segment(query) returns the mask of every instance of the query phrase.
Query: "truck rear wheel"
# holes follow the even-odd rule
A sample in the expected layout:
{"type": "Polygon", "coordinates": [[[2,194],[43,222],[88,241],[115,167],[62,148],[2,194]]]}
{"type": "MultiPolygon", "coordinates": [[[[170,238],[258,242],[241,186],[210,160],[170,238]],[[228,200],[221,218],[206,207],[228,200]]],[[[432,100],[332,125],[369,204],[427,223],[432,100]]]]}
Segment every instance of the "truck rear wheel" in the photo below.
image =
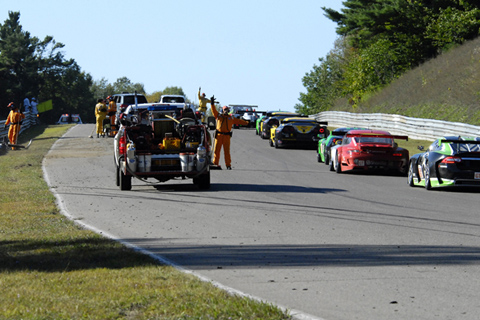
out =
{"type": "Polygon", "coordinates": [[[203,190],[206,190],[210,188],[210,172],[208,172],[208,173],[200,175],[199,177],[193,179],[193,183],[203,190]]]}
{"type": "Polygon", "coordinates": [[[120,186],[120,170],[119,166],[116,165],[116,186],[120,186]]]}
{"type": "Polygon", "coordinates": [[[125,175],[121,169],[118,170],[119,174],[119,178],[120,190],[131,190],[132,186],[131,180],[132,182],[132,176],[125,175]]]}

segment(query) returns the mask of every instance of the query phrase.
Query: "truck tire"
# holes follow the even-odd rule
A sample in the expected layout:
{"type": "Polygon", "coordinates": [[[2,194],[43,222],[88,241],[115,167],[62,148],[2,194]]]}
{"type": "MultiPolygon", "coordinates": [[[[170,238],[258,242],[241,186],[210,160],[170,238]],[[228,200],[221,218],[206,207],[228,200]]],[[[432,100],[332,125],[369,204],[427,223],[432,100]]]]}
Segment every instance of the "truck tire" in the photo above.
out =
{"type": "Polygon", "coordinates": [[[116,165],[116,186],[120,186],[120,178],[119,173],[120,175],[120,170],[119,166],[116,165]]]}
{"type": "Polygon", "coordinates": [[[124,191],[125,190],[131,190],[132,186],[131,180],[132,182],[132,176],[126,175],[124,174],[122,170],[119,169],[119,180],[120,190],[124,191]]]}
{"type": "Polygon", "coordinates": [[[199,189],[206,190],[210,188],[210,170],[208,173],[200,175],[199,177],[193,179],[193,183],[199,187],[199,189]]]}

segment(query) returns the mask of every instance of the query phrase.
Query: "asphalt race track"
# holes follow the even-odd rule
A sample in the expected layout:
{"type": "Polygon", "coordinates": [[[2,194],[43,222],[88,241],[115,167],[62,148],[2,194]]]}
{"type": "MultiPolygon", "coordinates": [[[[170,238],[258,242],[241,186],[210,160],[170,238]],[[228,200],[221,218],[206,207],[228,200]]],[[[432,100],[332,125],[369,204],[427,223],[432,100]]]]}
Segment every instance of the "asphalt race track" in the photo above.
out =
{"type": "Polygon", "coordinates": [[[147,184],[134,179],[132,191],[120,191],[115,184],[112,138],[89,139],[93,124],[76,126],[57,142],[44,161],[47,180],[60,199],[60,204],[74,219],[134,245],[143,248],[198,274],[256,297],[327,320],[340,319],[478,319],[480,311],[480,229],[479,190],[431,191],[407,186],[405,177],[365,174],[339,174],[329,171],[327,166],[317,162],[314,150],[276,149],[247,129],[234,130],[232,145],[233,170],[212,171],[210,191],[199,191],[189,179],[147,184]]]}

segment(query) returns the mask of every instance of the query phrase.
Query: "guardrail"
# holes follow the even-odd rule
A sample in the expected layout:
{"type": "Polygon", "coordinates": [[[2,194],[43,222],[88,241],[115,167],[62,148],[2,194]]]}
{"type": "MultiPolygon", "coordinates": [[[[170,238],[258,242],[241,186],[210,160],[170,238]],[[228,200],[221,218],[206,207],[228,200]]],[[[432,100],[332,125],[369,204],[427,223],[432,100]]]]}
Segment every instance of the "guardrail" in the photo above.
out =
{"type": "Polygon", "coordinates": [[[310,116],[319,121],[328,121],[329,126],[338,127],[363,127],[371,129],[385,130],[397,135],[408,135],[410,139],[429,140],[433,141],[438,138],[444,136],[480,136],[480,126],[476,126],[462,123],[418,118],[407,117],[399,115],[374,113],[369,114],[361,113],[354,113],[335,111],[326,111],[310,116]]]}
{"type": "MultiPolygon", "coordinates": [[[[35,115],[33,115],[29,112],[24,112],[25,116],[25,119],[24,119],[20,129],[20,134],[25,130],[29,128],[37,123],[36,121],[37,119],[35,115]]],[[[1,122],[0,120],[0,140],[1,140],[8,135],[8,129],[4,131],[4,127],[6,120],[2,120],[1,122]]]]}

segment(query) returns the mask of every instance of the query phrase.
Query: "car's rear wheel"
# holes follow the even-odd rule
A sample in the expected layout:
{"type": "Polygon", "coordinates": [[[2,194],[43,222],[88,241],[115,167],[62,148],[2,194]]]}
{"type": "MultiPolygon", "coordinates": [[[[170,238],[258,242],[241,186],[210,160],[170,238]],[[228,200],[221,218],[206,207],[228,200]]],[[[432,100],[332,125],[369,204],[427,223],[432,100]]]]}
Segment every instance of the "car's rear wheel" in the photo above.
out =
{"type": "Polygon", "coordinates": [[[338,155],[337,153],[336,160],[336,165],[335,169],[336,173],[342,173],[341,163],[340,162],[338,156],[338,155]]]}
{"type": "Polygon", "coordinates": [[[431,180],[430,174],[430,170],[428,162],[424,164],[424,170],[425,188],[427,190],[431,190],[431,183],[430,178],[431,180]]]}
{"type": "Polygon", "coordinates": [[[317,162],[322,162],[320,153],[317,153],[317,162]]]}
{"type": "Polygon", "coordinates": [[[331,171],[335,171],[334,162],[332,159],[329,163],[329,170],[331,171]]]}
{"type": "Polygon", "coordinates": [[[277,150],[279,147],[278,141],[276,138],[274,141],[274,146],[277,150]]]}
{"type": "Polygon", "coordinates": [[[410,161],[409,167],[407,179],[407,182],[410,187],[414,187],[414,181],[413,177],[414,175],[414,171],[415,165],[413,161],[411,163],[410,161]]]}
{"type": "Polygon", "coordinates": [[[325,162],[324,160],[325,165],[329,165],[330,161],[329,155],[327,154],[324,155],[325,160],[325,162]]]}

